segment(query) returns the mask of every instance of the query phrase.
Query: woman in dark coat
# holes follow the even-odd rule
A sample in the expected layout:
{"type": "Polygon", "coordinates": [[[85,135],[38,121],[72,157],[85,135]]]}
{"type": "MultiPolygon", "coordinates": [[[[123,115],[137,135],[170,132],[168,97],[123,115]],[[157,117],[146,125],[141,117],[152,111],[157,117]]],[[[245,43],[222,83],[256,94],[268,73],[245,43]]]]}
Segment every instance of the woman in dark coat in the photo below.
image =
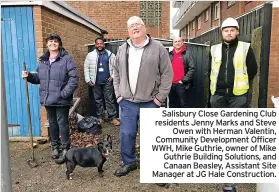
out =
{"type": "Polygon", "coordinates": [[[69,123],[68,119],[69,115],[69,110],[73,102],[73,94],[78,86],[78,81],[79,81],[77,68],[75,63],[72,58],[68,53],[62,46],[62,41],[60,37],[55,34],[50,34],[46,39],[48,50],[40,57],[37,72],[33,73],[25,71],[22,72],[22,76],[23,78],[27,77],[28,82],[35,84],[40,84],[39,92],[41,105],[45,106],[47,112],[49,124],[51,144],[51,155],[53,159],[57,159],[60,155],[62,159],[64,157],[70,146],[69,131],[69,123]],[[61,142],[59,136],[59,131],[61,134],[61,142]]]}

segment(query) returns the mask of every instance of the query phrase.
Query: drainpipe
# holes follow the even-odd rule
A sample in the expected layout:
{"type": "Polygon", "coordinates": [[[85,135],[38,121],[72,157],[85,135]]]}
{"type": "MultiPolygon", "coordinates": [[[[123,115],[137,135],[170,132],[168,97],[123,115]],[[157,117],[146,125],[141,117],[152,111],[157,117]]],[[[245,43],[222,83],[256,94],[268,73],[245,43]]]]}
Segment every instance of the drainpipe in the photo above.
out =
{"type": "MultiPolygon", "coordinates": [[[[2,35],[1,38],[1,191],[6,192],[12,192],[11,177],[10,156],[9,138],[8,131],[7,117],[6,100],[5,84],[4,79],[3,55],[2,42],[2,35]]],[[[5,19],[4,21],[2,17],[0,22],[5,22],[5,19]]]]}

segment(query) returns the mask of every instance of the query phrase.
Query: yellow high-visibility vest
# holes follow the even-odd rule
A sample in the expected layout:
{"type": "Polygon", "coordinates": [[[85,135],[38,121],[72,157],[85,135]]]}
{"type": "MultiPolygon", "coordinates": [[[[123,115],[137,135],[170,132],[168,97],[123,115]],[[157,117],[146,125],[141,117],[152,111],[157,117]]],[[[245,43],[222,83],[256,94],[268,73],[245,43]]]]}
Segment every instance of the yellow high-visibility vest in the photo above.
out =
{"type": "MultiPolygon", "coordinates": [[[[236,50],[234,54],[233,63],[235,71],[234,81],[233,94],[236,95],[242,95],[248,92],[249,86],[249,81],[247,72],[246,59],[247,54],[249,49],[250,43],[239,41],[236,50]]],[[[217,83],[219,71],[222,61],[222,44],[218,44],[211,47],[212,65],[210,77],[210,86],[211,94],[214,95],[216,90],[217,83]]]]}

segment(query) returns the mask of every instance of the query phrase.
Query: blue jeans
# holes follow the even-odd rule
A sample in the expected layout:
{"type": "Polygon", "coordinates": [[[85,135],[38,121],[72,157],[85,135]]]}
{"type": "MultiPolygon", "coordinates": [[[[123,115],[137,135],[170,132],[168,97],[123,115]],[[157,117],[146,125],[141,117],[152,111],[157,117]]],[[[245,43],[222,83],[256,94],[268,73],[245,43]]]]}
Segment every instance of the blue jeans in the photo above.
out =
{"type": "Polygon", "coordinates": [[[121,110],[120,115],[121,113],[120,135],[121,155],[123,163],[126,165],[128,164],[132,164],[136,163],[136,156],[135,151],[136,139],[138,128],[138,123],[137,123],[140,117],[140,108],[156,108],[160,107],[158,106],[152,101],[144,103],[134,103],[124,99],[122,99],[119,104],[121,110]]]}
{"type": "Polygon", "coordinates": [[[49,131],[50,135],[51,145],[54,150],[54,148],[58,149],[60,147],[60,149],[69,149],[70,145],[69,132],[69,120],[68,122],[69,112],[70,106],[47,106],[45,107],[47,112],[49,124],[49,131]],[[60,146],[59,132],[61,133],[61,144],[60,146]]]}

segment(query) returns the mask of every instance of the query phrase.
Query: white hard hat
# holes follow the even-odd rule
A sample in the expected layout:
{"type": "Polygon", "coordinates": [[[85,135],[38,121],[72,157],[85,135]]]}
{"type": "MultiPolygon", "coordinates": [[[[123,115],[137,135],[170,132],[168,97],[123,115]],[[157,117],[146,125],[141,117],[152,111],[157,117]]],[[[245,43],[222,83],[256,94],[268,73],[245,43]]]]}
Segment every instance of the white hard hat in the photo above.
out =
{"type": "Polygon", "coordinates": [[[230,27],[237,27],[235,28],[239,29],[239,27],[238,23],[236,19],[230,17],[230,18],[225,19],[222,24],[221,26],[221,30],[223,30],[223,28],[230,27]]]}

